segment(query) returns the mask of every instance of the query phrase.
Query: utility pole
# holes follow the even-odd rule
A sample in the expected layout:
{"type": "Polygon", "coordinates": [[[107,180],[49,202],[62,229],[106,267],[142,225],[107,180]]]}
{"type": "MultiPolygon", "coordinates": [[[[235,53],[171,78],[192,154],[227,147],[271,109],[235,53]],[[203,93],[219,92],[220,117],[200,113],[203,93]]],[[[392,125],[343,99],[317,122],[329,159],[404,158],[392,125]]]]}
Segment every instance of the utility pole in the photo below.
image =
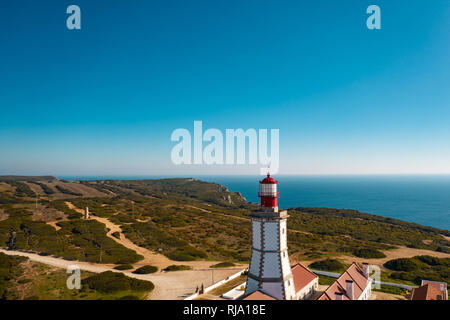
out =
{"type": "Polygon", "coordinates": [[[36,212],[37,210],[38,200],[39,194],[40,193],[36,193],[35,206],[36,212]]]}

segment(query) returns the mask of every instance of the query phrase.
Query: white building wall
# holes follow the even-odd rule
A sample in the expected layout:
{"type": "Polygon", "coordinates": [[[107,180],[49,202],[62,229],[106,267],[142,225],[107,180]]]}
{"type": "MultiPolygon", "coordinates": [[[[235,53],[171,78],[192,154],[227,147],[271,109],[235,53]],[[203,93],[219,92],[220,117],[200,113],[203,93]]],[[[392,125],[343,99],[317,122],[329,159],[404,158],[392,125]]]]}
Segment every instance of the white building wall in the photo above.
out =
{"type": "Polygon", "coordinates": [[[296,299],[301,300],[307,299],[311,297],[318,289],[318,278],[316,278],[313,280],[304,287],[303,289],[296,293],[296,299]]]}
{"type": "Polygon", "coordinates": [[[369,300],[369,299],[371,295],[371,291],[372,281],[370,278],[366,287],[358,299],[359,300],[369,300]]]}
{"type": "Polygon", "coordinates": [[[279,244],[280,250],[283,250],[287,248],[287,225],[286,220],[281,220],[279,224],[279,229],[278,231],[280,235],[279,240],[279,244]]]}
{"type": "Polygon", "coordinates": [[[286,248],[281,254],[281,258],[282,264],[281,262],[282,267],[282,271],[284,276],[288,276],[287,275],[292,273],[290,263],[288,254],[286,248]]]}

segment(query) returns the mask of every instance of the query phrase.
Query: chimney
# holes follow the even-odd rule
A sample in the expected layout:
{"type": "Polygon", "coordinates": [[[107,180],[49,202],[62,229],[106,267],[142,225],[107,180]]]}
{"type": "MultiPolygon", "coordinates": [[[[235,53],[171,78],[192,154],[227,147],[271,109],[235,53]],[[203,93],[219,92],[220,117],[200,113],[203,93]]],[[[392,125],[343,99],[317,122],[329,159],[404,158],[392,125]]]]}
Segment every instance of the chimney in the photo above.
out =
{"type": "Polygon", "coordinates": [[[335,292],[335,299],[338,300],[343,300],[343,293],[337,292],[335,292]]]}
{"type": "Polygon", "coordinates": [[[363,263],[363,273],[366,278],[368,278],[369,274],[369,267],[368,263],[363,263]]]}
{"type": "Polygon", "coordinates": [[[354,300],[354,282],[351,280],[346,280],[346,293],[350,300],[354,300]]]}

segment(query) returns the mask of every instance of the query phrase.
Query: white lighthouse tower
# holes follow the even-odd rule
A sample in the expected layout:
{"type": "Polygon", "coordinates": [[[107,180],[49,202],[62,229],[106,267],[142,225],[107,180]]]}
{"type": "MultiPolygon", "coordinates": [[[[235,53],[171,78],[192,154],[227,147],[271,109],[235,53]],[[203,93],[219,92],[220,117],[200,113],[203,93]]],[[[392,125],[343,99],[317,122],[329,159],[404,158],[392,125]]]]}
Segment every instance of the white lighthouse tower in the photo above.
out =
{"type": "Polygon", "coordinates": [[[296,299],[296,295],[294,283],[289,260],[287,244],[287,220],[288,216],[286,210],[278,211],[277,199],[279,195],[277,191],[277,182],[268,174],[266,178],[260,181],[258,196],[261,198],[261,204],[259,209],[251,213],[252,223],[252,247],[251,258],[245,292],[245,296],[259,290],[279,300],[291,300],[296,299]]]}

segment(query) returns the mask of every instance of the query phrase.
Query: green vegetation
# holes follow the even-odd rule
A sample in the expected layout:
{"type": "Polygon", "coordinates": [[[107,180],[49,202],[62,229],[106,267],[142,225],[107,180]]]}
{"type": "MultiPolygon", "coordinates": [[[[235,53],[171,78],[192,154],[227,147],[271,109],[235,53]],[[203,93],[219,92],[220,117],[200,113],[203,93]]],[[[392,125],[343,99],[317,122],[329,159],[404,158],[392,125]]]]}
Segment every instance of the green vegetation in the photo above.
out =
{"type": "Polygon", "coordinates": [[[143,258],[134,251],[124,247],[113,240],[106,236],[106,232],[105,225],[94,220],[87,221],[78,219],[67,221],[62,221],[57,224],[61,229],[56,231],[53,227],[42,221],[37,221],[31,220],[32,213],[25,209],[8,206],[3,206],[4,210],[9,214],[9,218],[5,220],[0,221],[0,244],[11,249],[15,249],[38,252],[42,254],[50,254],[56,256],[62,257],[68,260],[77,260],[93,262],[112,263],[120,264],[137,262],[143,258]]]}
{"type": "Polygon", "coordinates": [[[21,274],[19,265],[23,262],[27,260],[28,258],[17,256],[9,256],[5,254],[0,252],[0,300],[7,299],[11,296],[9,290],[12,286],[12,281],[18,278],[21,274]]]}
{"type": "Polygon", "coordinates": [[[123,264],[119,265],[113,268],[116,270],[129,270],[135,268],[130,264],[123,264]]]}
{"type": "Polygon", "coordinates": [[[289,222],[291,228],[312,233],[316,235],[337,237],[340,236],[349,236],[357,242],[347,248],[343,247],[338,249],[342,251],[352,252],[356,249],[389,249],[381,244],[384,243],[395,245],[403,245],[408,247],[442,251],[446,253],[449,249],[449,242],[442,237],[441,234],[450,236],[450,231],[424,226],[395,219],[378,216],[359,212],[355,210],[341,209],[319,208],[300,207],[291,209],[289,222]],[[422,240],[430,240],[431,242],[427,244],[422,240]]]}
{"type": "Polygon", "coordinates": [[[344,271],[347,267],[347,266],[338,260],[334,259],[327,258],[327,259],[319,261],[314,262],[309,265],[309,268],[318,270],[334,272],[340,272],[344,271]]]}
{"type": "Polygon", "coordinates": [[[144,291],[148,292],[153,290],[154,286],[152,282],[131,278],[126,276],[122,273],[120,273],[109,271],[99,273],[82,280],[82,284],[87,286],[91,289],[104,293],[110,293],[125,292],[130,290],[135,291],[144,291]]]}
{"type": "Polygon", "coordinates": [[[230,262],[223,262],[209,266],[212,268],[223,268],[234,267],[235,265],[234,263],[230,262]]]}
{"type": "Polygon", "coordinates": [[[450,258],[439,258],[428,256],[416,256],[412,258],[403,258],[391,260],[385,263],[384,266],[389,269],[395,271],[390,274],[390,278],[403,280],[412,282],[418,285],[420,285],[422,279],[437,281],[450,282],[450,258]]]}
{"type": "Polygon", "coordinates": [[[380,289],[373,289],[373,291],[377,291],[382,292],[399,295],[404,295],[406,290],[401,288],[395,287],[390,286],[382,285],[381,284],[380,289]]]}
{"type": "Polygon", "coordinates": [[[9,181],[8,184],[16,188],[15,195],[18,197],[35,197],[36,195],[31,189],[28,185],[22,182],[14,181],[9,181]]]}
{"type": "Polygon", "coordinates": [[[64,194],[72,195],[77,196],[82,196],[82,194],[80,193],[69,190],[59,185],[55,185],[55,188],[60,192],[64,194]]]}
{"type": "Polygon", "coordinates": [[[375,258],[385,258],[386,256],[384,253],[378,250],[374,249],[362,248],[364,249],[357,249],[352,253],[357,257],[366,258],[370,259],[375,258]]]}
{"type": "Polygon", "coordinates": [[[15,300],[21,299],[28,300],[97,300],[106,299],[110,300],[123,299],[143,299],[154,287],[151,282],[134,279],[119,273],[108,272],[100,274],[96,274],[84,271],[81,273],[82,283],[80,289],[68,289],[66,284],[67,278],[66,270],[52,267],[31,261],[24,257],[10,256],[0,253],[0,299],[15,300]]]}
{"type": "Polygon", "coordinates": [[[55,191],[47,185],[43,183],[36,182],[32,182],[35,184],[41,187],[41,188],[44,192],[44,193],[48,195],[55,194],[55,191]]]}
{"type": "Polygon", "coordinates": [[[319,284],[322,285],[328,285],[328,286],[332,284],[332,283],[336,281],[336,278],[326,276],[322,275],[317,276],[319,277],[319,284]]]}
{"type": "Polygon", "coordinates": [[[162,270],[168,272],[177,271],[189,270],[193,269],[189,266],[185,265],[171,265],[166,268],[162,270]]]}
{"type": "Polygon", "coordinates": [[[242,275],[238,277],[229,281],[222,285],[208,292],[208,294],[217,296],[218,297],[232,289],[239,285],[244,283],[245,284],[247,277],[242,275]]]}
{"type": "Polygon", "coordinates": [[[154,273],[158,271],[158,268],[154,266],[147,265],[139,268],[132,272],[132,273],[137,274],[147,274],[154,273]]]}
{"type": "Polygon", "coordinates": [[[66,204],[64,200],[57,200],[53,201],[50,201],[46,203],[45,204],[50,208],[52,208],[60,211],[66,214],[68,219],[77,219],[82,217],[82,214],[74,210],[69,208],[66,204]]]}

